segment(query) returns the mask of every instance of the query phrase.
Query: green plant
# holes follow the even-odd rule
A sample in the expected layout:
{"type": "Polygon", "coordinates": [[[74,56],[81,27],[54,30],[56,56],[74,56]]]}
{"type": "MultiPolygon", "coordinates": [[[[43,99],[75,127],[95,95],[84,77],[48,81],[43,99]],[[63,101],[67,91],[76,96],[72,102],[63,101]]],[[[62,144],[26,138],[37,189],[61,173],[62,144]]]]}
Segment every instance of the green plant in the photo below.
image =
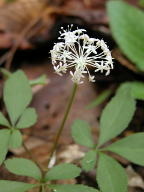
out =
{"type": "Polygon", "coordinates": [[[77,120],[73,123],[72,128],[72,135],[74,140],[79,144],[88,147],[89,149],[85,156],[82,160],[82,167],[85,171],[89,171],[96,168],[96,180],[98,183],[101,192],[105,192],[109,191],[116,192],[114,191],[121,192],[127,191],[127,185],[128,185],[126,172],[122,166],[113,158],[108,155],[107,152],[110,151],[119,155],[123,157],[136,164],[143,166],[144,164],[144,133],[137,133],[127,137],[121,139],[108,145],[104,145],[112,139],[117,136],[125,129],[126,129],[132,118],[134,114],[135,110],[135,101],[131,93],[131,88],[129,84],[120,87],[117,93],[111,100],[104,109],[101,116],[100,121],[100,133],[97,145],[95,144],[92,138],[90,127],[87,122],[81,120],[77,120]]]}
{"type": "MultiPolygon", "coordinates": [[[[115,40],[119,47],[122,51],[136,66],[139,72],[144,70],[144,53],[143,55],[144,49],[144,43],[143,45],[144,37],[144,25],[143,21],[144,17],[144,12],[138,8],[135,7],[125,2],[120,0],[116,1],[110,0],[107,4],[107,10],[109,18],[110,26],[112,34],[115,40]]],[[[143,100],[144,98],[144,82],[140,82],[136,81],[138,82],[127,82],[132,88],[132,95],[137,99],[143,100]]],[[[143,1],[138,1],[142,4],[143,1]]]]}
{"type": "Polygon", "coordinates": [[[130,5],[123,1],[109,1],[107,4],[107,8],[108,14],[110,21],[110,25],[112,33],[116,41],[123,52],[131,61],[135,63],[138,68],[139,69],[143,71],[144,69],[144,57],[143,53],[144,51],[144,47],[143,42],[144,38],[143,33],[144,35],[144,24],[143,22],[144,18],[144,14],[141,10],[130,5]]]}
{"type": "MultiPolygon", "coordinates": [[[[0,116],[0,123],[4,128],[0,130],[0,164],[4,163],[6,169],[10,172],[17,175],[30,177],[34,179],[34,184],[25,183],[21,182],[4,180],[0,180],[0,191],[5,192],[24,192],[34,188],[39,188],[39,192],[45,192],[51,190],[55,192],[98,192],[98,190],[88,186],[76,184],[69,184],[63,185],[53,184],[55,180],[71,179],[79,176],[82,170],[89,171],[95,168],[96,172],[96,182],[98,183],[100,191],[105,192],[109,191],[114,192],[127,192],[127,176],[124,169],[114,158],[109,156],[108,151],[115,153],[139,165],[144,165],[144,151],[143,147],[144,141],[144,133],[138,133],[121,139],[110,144],[106,144],[109,142],[127,128],[134,114],[136,106],[135,98],[143,98],[143,91],[141,91],[141,84],[137,82],[127,83],[121,86],[118,90],[116,94],[106,106],[101,114],[100,123],[100,134],[97,144],[93,139],[89,125],[87,122],[80,120],[76,120],[72,126],[72,136],[75,142],[88,148],[88,150],[81,162],[81,169],[72,163],[63,163],[50,167],[51,161],[56,152],[59,139],[63,130],[75,97],[77,89],[79,84],[83,83],[82,79],[84,78],[86,73],[88,73],[89,81],[94,82],[94,76],[91,75],[87,67],[92,61],[92,66],[95,67],[95,72],[99,71],[102,72],[106,71],[106,75],[108,75],[113,67],[113,65],[110,51],[104,41],[93,38],[89,38],[89,36],[82,33],[86,30],[78,29],[73,32],[64,30],[60,38],[66,41],[55,44],[53,50],[51,51],[54,68],[57,73],[61,75],[67,71],[67,68],[74,66],[74,72],[70,71],[74,83],[72,91],[63,119],[57,132],[49,158],[48,167],[44,169],[27,148],[22,138],[21,128],[22,129],[30,127],[36,123],[37,117],[36,110],[28,106],[32,99],[32,91],[31,86],[45,82],[45,77],[30,82],[23,71],[19,70],[13,73],[8,72],[5,70],[2,71],[6,78],[3,91],[3,98],[7,113],[6,117],[1,111],[0,116]],[[21,144],[28,153],[31,159],[17,158],[5,159],[9,148],[17,148],[21,146],[21,144]],[[78,42],[79,50],[77,53],[74,44],[78,42]],[[101,49],[102,53],[98,54],[96,51],[97,48],[101,49]],[[81,47],[81,40],[83,43],[83,47],[81,47]]],[[[106,91],[98,103],[93,102],[91,106],[98,104],[110,95],[110,91],[106,91]]]]}
{"type": "MultiPolygon", "coordinates": [[[[23,141],[22,136],[21,129],[30,127],[35,124],[37,119],[37,115],[35,109],[28,107],[32,99],[32,92],[31,85],[26,76],[20,69],[18,71],[8,76],[6,81],[4,85],[3,96],[8,115],[6,118],[1,111],[0,116],[0,123],[4,128],[0,130],[0,161],[1,165],[4,161],[5,168],[12,173],[18,175],[31,177],[35,180],[34,184],[25,183],[21,182],[4,180],[0,180],[0,191],[7,192],[22,192],[26,191],[30,189],[39,187],[41,191],[45,191],[47,186],[48,188],[58,191],[65,190],[69,187],[73,190],[88,192],[86,191],[89,190],[95,192],[98,190],[85,186],[81,185],[66,185],[62,186],[49,184],[54,180],[69,179],[79,176],[81,169],[74,165],[69,163],[65,163],[57,165],[50,169],[45,169],[45,171],[28,150],[23,141]],[[14,158],[5,160],[9,148],[19,148],[22,144],[28,153],[30,153],[31,159],[18,158],[14,158]]],[[[70,105],[68,105],[68,109],[70,109],[74,95],[73,93],[70,101],[70,105]]]]}

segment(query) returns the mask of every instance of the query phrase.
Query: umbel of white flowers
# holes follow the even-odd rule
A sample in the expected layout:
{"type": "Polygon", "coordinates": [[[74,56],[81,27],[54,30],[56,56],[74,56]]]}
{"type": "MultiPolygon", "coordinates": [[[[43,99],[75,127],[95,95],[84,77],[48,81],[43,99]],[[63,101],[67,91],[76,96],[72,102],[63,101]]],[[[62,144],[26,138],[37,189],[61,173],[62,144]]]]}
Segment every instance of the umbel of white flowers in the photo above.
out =
{"type": "Polygon", "coordinates": [[[84,75],[88,73],[89,81],[94,82],[95,82],[95,76],[90,74],[88,67],[93,67],[95,72],[96,72],[100,71],[101,73],[105,72],[105,76],[110,74],[110,70],[113,69],[113,65],[111,53],[106,44],[103,40],[100,40],[95,38],[91,38],[86,34],[86,30],[82,29],[77,29],[72,31],[72,27],[73,25],[69,26],[67,30],[64,30],[62,26],[62,30],[60,33],[60,37],[58,38],[61,42],[56,43],[53,48],[50,52],[51,53],[52,63],[54,67],[55,72],[60,75],[67,72],[67,69],[70,68],[70,74],[72,77],[72,81],[78,84],[79,84],[83,83],[82,79],[86,76],[84,75]]]}

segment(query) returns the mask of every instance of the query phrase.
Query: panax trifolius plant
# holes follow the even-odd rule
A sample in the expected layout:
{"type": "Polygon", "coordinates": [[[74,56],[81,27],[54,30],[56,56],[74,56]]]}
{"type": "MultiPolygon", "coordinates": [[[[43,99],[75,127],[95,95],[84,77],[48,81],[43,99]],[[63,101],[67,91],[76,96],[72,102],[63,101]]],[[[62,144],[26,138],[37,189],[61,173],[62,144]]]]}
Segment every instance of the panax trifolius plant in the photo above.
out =
{"type": "MultiPolygon", "coordinates": [[[[32,155],[32,159],[18,158],[14,158],[6,159],[6,155],[9,148],[17,148],[23,145],[26,150],[28,150],[25,145],[23,139],[22,141],[22,136],[21,129],[30,127],[35,124],[37,117],[36,110],[28,106],[32,99],[32,90],[30,85],[35,81],[29,81],[23,71],[19,70],[14,73],[9,75],[8,78],[4,84],[3,95],[3,99],[7,110],[8,116],[7,118],[1,111],[0,114],[0,124],[3,128],[0,131],[0,164],[4,163],[6,169],[12,173],[21,176],[25,176],[33,178],[33,184],[15,181],[4,180],[0,180],[0,192],[24,192],[29,190],[33,188],[39,188],[39,191],[46,191],[46,188],[52,189],[55,188],[61,191],[61,187],[64,187],[66,191],[68,186],[51,185],[51,181],[55,180],[68,179],[74,178],[80,175],[81,169],[74,165],[70,163],[63,163],[53,167],[50,169],[46,169],[48,168],[43,169],[42,167],[32,155]]],[[[86,186],[80,185],[70,185],[71,190],[77,190],[86,192],[89,191],[93,192],[97,192],[97,190],[86,186]]],[[[38,84],[38,81],[33,84],[38,84]]],[[[42,82],[40,78],[40,84],[42,82]]]]}
{"type": "MultiPolygon", "coordinates": [[[[68,163],[64,163],[51,167],[51,161],[56,151],[58,142],[66,121],[75,96],[78,84],[81,84],[85,74],[87,73],[90,81],[94,82],[94,76],[90,74],[88,67],[91,66],[95,68],[95,72],[99,71],[104,72],[108,75],[113,67],[111,54],[107,46],[104,41],[89,37],[84,29],[77,29],[73,31],[69,26],[68,30],[64,30],[60,35],[61,42],[55,44],[53,50],[51,51],[52,57],[52,61],[55,71],[60,75],[66,72],[68,67],[74,67],[70,71],[74,85],[64,116],[55,138],[50,154],[48,162],[48,168],[43,169],[41,165],[33,158],[29,159],[19,158],[14,158],[5,160],[8,148],[17,147],[21,146],[23,142],[24,149],[28,150],[22,140],[20,129],[32,126],[36,121],[37,116],[35,110],[29,107],[32,97],[32,92],[30,84],[25,74],[20,70],[10,75],[6,81],[4,87],[4,92],[3,96],[8,115],[8,119],[0,112],[0,122],[4,129],[0,130],[0,154],[1,164],[3,161],[7,170],[15,174],[22,176],[33,177],[34,184],[32,184],[21,182],[4,180],[0,180],[0,192],[22,192],[30,190],[32,188],[39,188],[39,192],[45,192],[49,190],[60,192],[71,192],[75,191],[80,192],[98,192],[98,190],[94,188],[78,184],[56,185],[52,184],[54,180],[71,179],[80,175],[81,169],[75,165],[68,163]]],[[[89,137],[89,133],[87,130],[87,136],[89,137]]],[[[91,142],[91,148],[92,146],[92,140],[91,142]]]]}

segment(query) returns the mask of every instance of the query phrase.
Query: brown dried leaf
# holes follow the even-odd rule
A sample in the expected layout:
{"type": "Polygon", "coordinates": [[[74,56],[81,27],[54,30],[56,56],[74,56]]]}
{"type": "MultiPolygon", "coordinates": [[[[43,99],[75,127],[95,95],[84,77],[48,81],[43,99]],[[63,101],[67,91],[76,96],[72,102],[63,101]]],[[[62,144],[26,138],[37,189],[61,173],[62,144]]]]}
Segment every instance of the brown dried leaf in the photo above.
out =
{"type": "Polygon", "coordinates": [[[40,32],[40,31],[45,25],[49,26],[50,28],[53,23],[53,19],[49,17],[49,13],[50,15],[52,11],[53,13],[53,9],[49,8],[49,7],[45,0],[18,0],[18,1],[11,3],[3,5],[5,6],[0,7],[0,33],[1,31],[0,38],[0,48],[2,48],[11,47],[15,41],[16,40],[20,41],[20,47],[23,49],[31,48],[30,44],[26,38],[26,34],[29,37],[35,35],[36,32],[40,32]],[[46,17],[47,23],[46,25],[45,16],[46,17]],[[45,10],[47,15],[45,15],[45,10]]]}
{"type": "Polygon", "coordinates": [[[44,8],[45,2],[44,0],[43,1],[37,0],[20,0],[13,3],[7,4],[4,6],[0,8],[0,30],[2,31],[14,33],[20,33],[24,28],[27,25],[36,17],[37,17],[44,8]]]}

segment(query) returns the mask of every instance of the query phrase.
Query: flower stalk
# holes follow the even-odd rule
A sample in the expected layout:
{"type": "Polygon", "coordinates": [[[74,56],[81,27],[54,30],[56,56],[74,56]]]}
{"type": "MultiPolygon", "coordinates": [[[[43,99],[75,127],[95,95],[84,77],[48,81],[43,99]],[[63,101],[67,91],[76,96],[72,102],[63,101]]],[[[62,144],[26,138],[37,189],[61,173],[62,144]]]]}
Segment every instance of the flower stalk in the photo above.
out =
{"type": "Polygon", "coordinates": [[[54,153],[56,150],[58,143],[60,137],[65,125],[65,123],[67,119],[73,103],[77,90],[78,86],[78,84],[74,83],[71,95],[69,99],[69,100],[65,113],[63,118],[59,129],[56,135],[53,146],[51,150],[48,162],[48,168],[50,163],[50,162],[54,154],[54,153]]]}

